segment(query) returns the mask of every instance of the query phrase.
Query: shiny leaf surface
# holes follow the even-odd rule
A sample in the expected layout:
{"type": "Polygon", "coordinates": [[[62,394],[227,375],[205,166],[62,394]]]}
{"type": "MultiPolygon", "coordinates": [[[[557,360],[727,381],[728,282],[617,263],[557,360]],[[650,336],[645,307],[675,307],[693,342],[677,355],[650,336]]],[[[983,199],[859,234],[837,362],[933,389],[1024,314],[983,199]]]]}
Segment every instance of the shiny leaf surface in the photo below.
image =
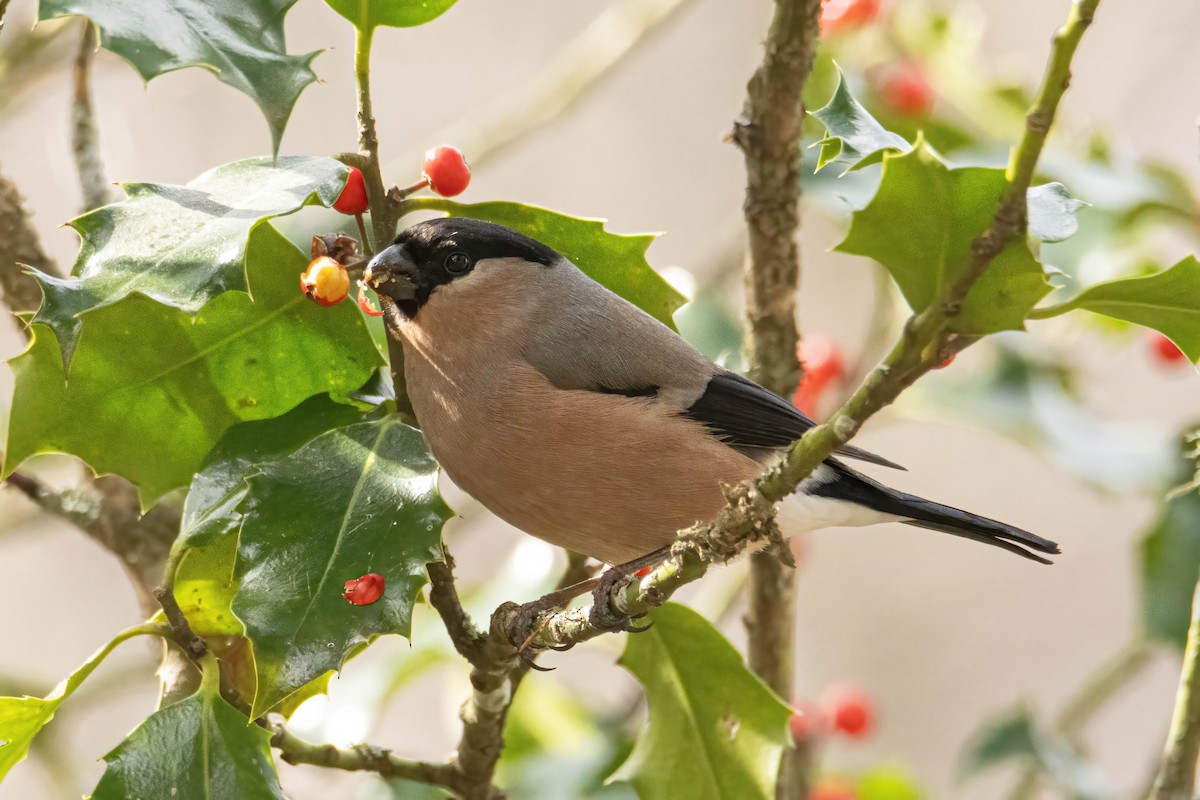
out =
{"type": "Polygon", "coordinates": [[[284,17],[296,0],[177,0],[147,3],[142,0],[39,0],[40,21],[68,15],[86,15],[100,28],[101,45],[129,62],[146,81],[172,71],[191,66],[205,68],[223,82],[247,94],[261,108],[272,134],[273,152],[278,152],[281,137],[299,93],[317,79],[310,66],[316,54],[287,55],[284,37],[284,17]]]}
{"type": "Polygon", "coordinates": [[[70,223],[83,240],[71,277],[63,279],[36,273],[46,299],[33,320],[51,327],[58,338],[68,369],[88,314],[137,293],[165,305],[195,314],[208,302],[227,290],[248,291],[249,267],[248,250],[251,234],[269,218],[294,212],[308,203],[331,204],[345,183],[347,171],[340,163],[328,158],[283,157],[273,165],[270,159],[250,159],[219,166],[184,186],[160,184],[122,184],[128,199],[85,214],[70,223]]]}
{"type": "Polygon", "coordinates": [[[350,304],[324,309],[302,296],[296,282],[308,259],[268,225],[257,228],[246,254],[253,299],[239,292],[226,293],[205,306],[195,318],[137,295],[90,314],[88,333],[81,342],[70,377],[66,383],[57,343],[44,325],[33,325],[34,338],[26,352],[11,362],[16,381],[4,469],[11,471],[24,459],[42,452],[64,452],[80,457],[99,473],[117,473],[136,483],[147,506],[168,490],[187,484],[224,432],[238,422],[279,416],[312,395],[329,392],[342,395],[361,387],[381,361],[358,311],[350,304]]]}
{"type": "Polygon", "coordinates": [[[641,800],[749,800],[775,798],[775,780],[782,751],[789,741],[787,726],[791,710],[746,668],[736,650],[707,620],[685,606],[669,603],[654,613],[654,628],[628,639],[620,662],[643,684],[649,707],[649,720],[630,757],[612,778],[632,783],[641,800]]]}
{"type": "Polygon", "coordinates": [[[238,510],[243,514],[235,576],[239,586],[232,605],[253,644],[259,687],[253,703],[256,717],[326,671],[339,669],[355,647],[385,633],[409,634],[413,602],[425,580],[425,565],[441,557],[440,530],[450,513],[437,491],[437,468],[418,431],[391,418],[343,427],[319,436],[289,456],[261,463],[259,472],[248,479],[248,494],[238,510]],[[380,601],[360,607],[342,599],[343,582],[372,572],[384,575],[386,589],[380,601]]]}

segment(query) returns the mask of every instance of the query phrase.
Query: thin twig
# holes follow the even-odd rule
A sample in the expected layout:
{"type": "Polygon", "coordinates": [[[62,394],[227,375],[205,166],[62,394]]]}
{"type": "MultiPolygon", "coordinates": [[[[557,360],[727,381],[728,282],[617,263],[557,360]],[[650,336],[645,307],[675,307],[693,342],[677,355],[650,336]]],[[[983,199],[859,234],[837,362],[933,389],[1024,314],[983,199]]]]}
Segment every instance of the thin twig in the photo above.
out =
{"type": "MultiPolygon", "coordinates": [[[[565,44],[531,81],[512,92],[505,94],[430,138],[430,142],[451,142],[461,150],[475,168],[538,128],[561,117],[658,27],[693,0],[618,0],[609,5],[577,36],[565,44]]],[[[424,148],[389,161],[389,173],[410,174],[421,161],[424,148]]]]}
{"type": "Polygon", "coordinates": [[[1200,581],[1194,593],[1192,615],[1171,725],[1165,749],[1149,800],[1192,800],[1195,792],[1197,760],[1200,755],[1200,581]]]}
{"type": "Polygon", "coordinates": [[[441,617],[457,652],[473,666],[481,663],[483,647],[487,636],[475,625],[463,607],[457,591],[453,571],[456,564],[449,551],[443,546],[444,561],[427,564],[427,570],[430,580],[429,602],[441,617]]]}
{"type": "Polygon", "coordinates": [[[84,213],[109,203],[111,197],[110,187],[106,176],[100,152],[98,130],[91,95],[91,68],[97,45],[97,35],[95,25],[85,17],[79,50],[74,64],[73,99],[71,111],[72,144],[76,168],[82,191],[84,213]]]}
{"type": "Polygon", "coordinates": [[[34,310],[41,304],[42,292],[36,280],[24,271],[23,265],[31,265],[48,274],[58,274],[58,268],[42,247],[40,239],[15,184],[0,176],[0,297],[11,310],[21,312],[34,310]]]}
{"type": "MultiPolygon", "coordinates": [[[[796,318],[796,295],[801,275],[798,242],[802,127],[804,116],[802,91],[813,65],[819,30],[820,0],[776,0],[762,61],[748,85],[744,107],[731,138],[743,152],[747,175],[744,211],[747,229],[745,272],[747,334],[745,352],[749,377],[782,397],[791,396],[803,374],[797,351],[799,333],[796,318]]],[[[794,683],[796,573],[786,546],[751,556],[748,612],[746,618],[749,667],[786,701],[790,701],[794,683]]],[[[812,750],[805,742],[799,742],[782,757],[775,790],[779,800],[807,797],[812,750]]]]}
{"type": "Polygon", "coordinates": [[[352,771],[369,771],[388,778],[400,778],[443,787],[460,793],[463,782],[461,772],[452,764],[444,763],[440,764],[399,758],[386,749],[371,744],[358,744],[344,749],[331,744],[318,744],[307,742],[289,731],[282,725],[272,725],[271,744],[280,750],[280,758],[291,765],[303,764],[352,771]]]}

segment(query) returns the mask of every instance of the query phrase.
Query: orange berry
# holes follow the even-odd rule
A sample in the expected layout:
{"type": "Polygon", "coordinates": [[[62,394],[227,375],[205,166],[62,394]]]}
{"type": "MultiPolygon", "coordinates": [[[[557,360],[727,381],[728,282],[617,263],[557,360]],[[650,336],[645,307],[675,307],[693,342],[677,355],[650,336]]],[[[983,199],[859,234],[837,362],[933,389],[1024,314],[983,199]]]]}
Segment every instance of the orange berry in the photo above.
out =
{"type": "Polygon", "coordinates": [[[333,306],[343,301],[349,292],[350,282],[346,269],[338,262],[326,255],[312,261],[300,278],[300,286],[305,295],[323,306],[333,306]]]}

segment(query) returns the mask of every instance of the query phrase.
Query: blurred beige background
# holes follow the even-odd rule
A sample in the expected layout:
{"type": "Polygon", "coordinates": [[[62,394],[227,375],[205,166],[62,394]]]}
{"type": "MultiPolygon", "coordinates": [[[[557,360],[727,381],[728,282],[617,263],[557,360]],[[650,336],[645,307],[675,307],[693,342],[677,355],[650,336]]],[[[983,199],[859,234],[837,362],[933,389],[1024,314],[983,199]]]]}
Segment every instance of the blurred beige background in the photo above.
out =
{"type": "MultiPolygon", "coordinates": [[[[954,762],[965,738],[986,715],[1024,698],[1051,713],[1095,666],[1124,643],[1137,615],[1132,542],[1154,511],[1149,500],[1100,494],[1016,443],[976,428],[882,418],[866,428],[859,443],[906,463],[909,473],[886,476],[897,486],[1019,524],[1062,542],[1064,557],[1048,568],[903,526],[820,532],[813,537],[801,579],[798,671],[802,693],[811,697],[832,680],[851,679],[875,694],[882,718],[878,734],[866,744],[835,743],[826,754],[831,765],[852,768],[891,759],[908,767],[933,797],[1001,798],[1013,780],[1007,772],[964,786],[954,781],[954,762]]],[[[741,155],[720,139],[741,106],[744,83],[758,60],[770,3],[695,0],[567,115],[480,168],[464,200],[517,199],[581,215],[608,217],[615,231],[666,230],[651,251],[652,264],[703,268],[738,235],[743,184],[741,155]]],[[[554,0],[464,1],[423,30],[379,30],[374,59],[375,100],[385,158],[436,144],[430,137],[480,104],[533,77],[549,56],[602,9],[604,3],[554,0]]],[[[1200,183],[1196,123],[1200,108],[1200,7],[1192,0],[1107,0],[1083,47],[1064,115],[1073,131],[1098,123],[1135,149],[1171,161],[1200,183]]],[[[4,493],[0,506],[0,675],[35,677],[50,686],[138,614],[135,601],[117,564],[85,537],[34,515],[22,499],[4,493]]],[[[103,155],[113,179],[184,183],[213,165],[264,152],[270,146],[265,124],[252,102],[199,70],[185,70],[144,85],[129,65],[102,51],[96,73],[103,155]]],[[[80,201],[68,143],[69,55],[0,117],[0,169],[23,189],[49,251],[65,265],[72,261],[77,238],[60,224],[75,214],[80,201]]],[[[320,2],[305,0],[287,18],[290,51],[328,49],[314,64],[323,81],[303,93],[282,144],[286,153],[331,153],[354,148],[351,27],[320,2]]],[[[1117,352],[1085,339],[1077,344],[1091,406],[1105,419],[1184,424],[1200,410],[1200,381],[1192,369],[1166,375],[1148,362],[1141,346],[1117,352]]],[[[1165,734],[1178,664],[1165,655],[1098,720],[1091,740],[1114,785],[1127,794],[1140,786],[1165,734]]],[[[801,324],[806,332],[824,332],[854,350],[866,331],[871,304],[869,267],[858,260],[825,252],[839,232],[814,213],[806,216],[801,324]]],[[[137,670],[146,678],[60,715],[57,723],[89,788],[103,769],[98,759],[153,708],[152,659],[144,644],[124,646],[103,671],[137,670]]],[[[415,683],[369,737],[411,756],[442,757],[458,736],[454,712],[465,690],[460,678],[442,676],[415,683]]],[[[986,0],[986,52],[1032,83],[1038,76],[1052,31],[1066,15],[1067,0],[986,0]]],[[[634,684],[614,662],[618,639],[553,658],[562,667],[550,677],[599,700],[628,696],[634,684]]],[[[466,574],[486,572],[493,553],[524,538],[461,501],[470,518],[452,526],[449,540],[466,574]]],[[[294,798],[347,797],[360,777],[280,766],[294,798]]],[[[3,800],[55,797],[39,768],[29,761],[15,769],[0,790],[3,800]]],[[[11,324],[0,333],[0,354],[10,358],[23,346],[11,324]]],[[[32,0],[13,0],[8,26],[29,24],[32,0]]],[[[363,668],[355,661],[335,688],[335,699],[363,668]]],[[[418,175],[415,162],[389,178],[402,184],[418,175]]],[[[377,649],[399,656],[408,645],[398,639],[377,649]]],[[[725,626],[736,642],[743,636],[735,614],[725,626]]],[[[12,375],[0,367],[0,393],[9,393],[12,375]]],[[[954,367],[970,370],[973,350],[954,367]]]]}

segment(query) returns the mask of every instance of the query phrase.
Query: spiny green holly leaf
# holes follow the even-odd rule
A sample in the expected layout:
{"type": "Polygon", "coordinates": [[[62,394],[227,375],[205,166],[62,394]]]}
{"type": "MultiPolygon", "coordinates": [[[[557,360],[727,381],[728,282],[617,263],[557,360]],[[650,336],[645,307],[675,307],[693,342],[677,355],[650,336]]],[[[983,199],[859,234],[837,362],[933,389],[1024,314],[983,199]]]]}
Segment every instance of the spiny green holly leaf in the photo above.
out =
{"type": "Polygon", "coordinates": [[[284,800],[270,751],[270,735],[220,697],[216,664],[206,669],[204,684],[196,694],[161,709],[146,719],[122,742],[104,757],[108,765],[92,796],[92,800],[128,800],[132,798],[180,798],[184,800],[284,800]]]}
{"type": "MultiPolygon", "coordinates": [[[[914,311],[924,311],[941,288],[957,279],[969,264],[972,241],[989,226],[1005,183],[1003,170],[975,167],[950,169],[931,151],[920,142],[910,153],[885,155],[880,185],[869,205],[854,214],[849,233],[836,250],[873,258],[888,269],[914,311]]],[[[972,288],[951,326],[957,333],[982,334],[1008,329],[1023,329],[1027,313],[1051,288],[1044,270],[1033,257],[1023,238],[1009,244],[972,288]]]]}
{"type": "Polygon", "coordinates": [[[1029,188],[1026,194],[1027,206],[1027,222],[1028,232],[1033,236],[1045,242],[1059,242],[1073,236],[1078,230],[1077,210],[1088,204],[1074,197],[1062,183],[1054,182],[1029,188]]]}
{"type": "Polygon", "coordinates": [[[123,631],[96,652],[80,667],[44,698],[24,697],[0,697],[0,783],[14,766],[26,757],[32,740],[51,719],[61,705],[120,643],[148,632],[139,626],[123,631]]]}
{"type": "Polygon", "coordinates": [[[239,509],[243,515],[235,576],[239,586],[232,605],[254,647],[258,683],[253,715],[258,716],[309,681],[340,667],[355,647],[385,632],[409,635],[413,603],[425,579],[425,565],[441,557],[440,530],[450,513],[437,491],[437,465],[427,451],[419,431],[389,418],[340,428],[317,437],[289,456],[264,462],[259,473],[248,478],[249,492],[239,509]],[[378,602],[357,607],[341,597],[345,581],[375,572],[385,577],[386,590],[378,602]]]}
{"type": "Polygon", "coordinates": [[[450,215],[480,219],[503,225],[533,238],[553,248],[593,279],[674,329],[673,314],[686,300],[650,267],[645,257],[646,251],[655,238],[654,234],[625,235],[606,232],[603,220],[576,218],[531,205],[499,201],[471,204],[462,204],[440,198],[418,198],[412,201],[417,208],[443,211],[450,215]]]}
{"type": "Polygon", "coordinates": [[[455,4],[456,0],[325,0],[329,6],[361,30],[368,31],[378,26],[405,27],[419,26],[435,19],[455,4]]]}
{"type": "Polygon", "coordinates": [[[1073,299],[1061,305],[1051,307],[1043,317],[1060,314],[1073,309],[1083,309],[1157,330],[1169,338],[1194,362],[1200,362],[1200,264],[1194,256],[1188,256],[1167,270],[1147,276],[1117,279],[1099,283],[1087,288],[1073,299]]]}
{"type": "Polygon", "coordinates": [[[345,166],[330,158],[284,157],[273,165],[271,159],[257,158],[230,163],[211,170],[185,186],[158,184],[123,184],[128,200],[95,210],[70,222],[83,241],[70,278],[62,279],[35,272],[46,298],[33,321],[52,327],[62,347],[63,359],[68,369],[87,313],[117,302],[136,292],[161,303],[193,314],[213,298],[228,290],[247,291],[248,267],[247,253],[250,234],[271,217],[292,213],[304,205],[318,202],[329,206],[341,192],[348,174],[345,166]]]}
{"type": "Polygon", "coordinates": [[[206,459],[204,465],[193,479],[184,504],[181,533],[174,547],[201,547],[214,537],[235,530],[240,526],[241,515],[237,508],[247,493],[246,477],[254,472],[256,464],[291,453],[313,438],[332,429],[364,420],[364,413],[351,406],[336,402],[327,395],[319,395],[310,398],[282,416],[237,424],[228,430],[206,459]]]}
{"type": "Polygon", "coordinates": [[[177,0],[147,3],[142,0],[39,0],[40,21],[68,15],[86,15],[99,27],[102,46],[127,60],[145,80],[192,65],[207,69],[223,82],[247,94],[260,107],[272,132],[273,152],[278,152],[280,140],[300,91],[317,79],[310,66],[316,52],[305,55],[287,55],[284,37],[284,16],[296,0],[177,0]]]}
{"type": "Polygon", "coordinates": [[[843,72],[838,67],[838,83],[834,94],[825,106],[810,113],[828,130],[826,137],[814,145],[821,147],[816,168],[818,171],[830,163],[845,164],[842,174],[879,161],[885,151],[893,151],[903,153],[910,151],[913,147],[903,137],[884,128],[852,95],[843,72]]]}
{"type": "Polygon", "coordinates": [[[764,800],[775,797],[775,781],[783,749],[789,744],[787,725],[791,710],[744,666],[738,652],[707,620],[684,606],[669,603],[654,613],[654,628],[629,638],[620,661],[644,686],[649,706],[649,720],[630,757],[612,778],[632,783],[641,800],[665,800],[685,797],[691,800],[764,800]]]}
{"type": "Polygon", "coordinates": [[[63,452],[78,456],[99,473],[117,473],[136,483],[147,506],[167,491],[186,484],[225,431],[238,422],[279,416],[316,393],[344,394],[362,385],[381,360],[353,303],[324,309],[303,296],[297,282],[308,259],[267,224],[256,229],[246,256],[254,300],[239,292],[225,293],[211,302],[195,317],[136,295],[89,315],[88,334],[82,339],[69,380],[65,383],[58,345],[46,327],[36,325],[29,349],[11,362],[16,380],[4,466],[9,473],[22,461],[36,453],[63,452]]]}

